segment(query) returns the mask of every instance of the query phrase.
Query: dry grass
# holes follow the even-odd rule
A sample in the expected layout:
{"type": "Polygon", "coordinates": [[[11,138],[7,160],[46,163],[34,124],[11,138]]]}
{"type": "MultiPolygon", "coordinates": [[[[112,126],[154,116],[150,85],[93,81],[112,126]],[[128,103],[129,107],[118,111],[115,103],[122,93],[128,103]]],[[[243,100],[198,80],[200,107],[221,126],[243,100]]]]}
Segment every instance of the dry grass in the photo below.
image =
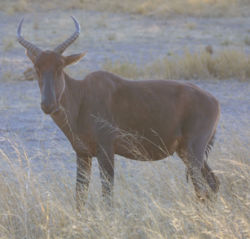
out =
{"type": "Polygon", "coordinates": [[[12,38],[7,38],[7,37],[3,39],[3,50],[6,51],[10,51],[11,50],[15,47],[15,43],[12,38]]]}
{"type": "Polygon", "coordinates": [[[36,1],[26,0],[15,0],[11,1],[3,0],[0,5],[0,9],[10,13],[27,11],[44,10],[58,9],[58,5],[62,9],[82,9],[102,11],[131,13],[135,14],[160,16],[164,17],[174,15],[179,15],[200,16],[209,17],[232,16],[236,16],[249,13],[249,0],[174,0],[176,1],[168,0],[129,0],[125,1],[107,0],[100,1],[94,0],[80,0],[62,1],[58,0],[48,1],[34,0],[36,1]]]}
{"type": "Polygon", "coordinates": [[[245,45],[250,46],[250,37],[249,36],[245,36],[244,41],[245,45]]]}
{"type": "MultiPolygon", "coordinates": [[[[192,186],[185,183],[184,168],[180,162],[172,159],[152,163],[148,162],[132,162],[127,159],[125,168],[121,166],[121,160],[117,160],[114,206],[113,210],[106,210],[101,200],[99,177],[93,175],[89,199],[85,209],[82,215],[77,214],[75,209],[74,188],[74,178],[62,167],[59,174],[45,166],[42,173],[38,174],[32,171],[31,160],[19,145],[10,142],[16,154],[8,154],[0,149],[1,161],[5,166],[0,175],[0,238],[94,238],[122,238],[149,238],[195,238],[199,239],[216,238],[249,238],[249,198],[250,186],[249,182],[250,172],[248,157],[249,153],[248,149],[224,153],[216,148],[210,157],[212,166],[221,180],[221,188],[217,200],[209,205],[202,204],[195,199],[192,186]]],[[[1,142],[8,139],[0,138],[1,142]]]]}
{"type": "Polygon", "coordinates": [[[103,64],[103,69],[125,77],[134,79],[138,77],[138,78],[144,75],[143,70],[144,69],[141,69],[134,63],[128,61],[120,62],[122,61],[113,62],[109,60],[106,60],[103,64]]]}
{"type": "Polygon", "coordinates": [[[12,1],[4,0],[0,2],[0,10],[8,13],[9,14],[13,14],[17,12],[24,12],[29,11],[31,10],[30,1],[26,0],[16,0],[12,1]]]}
{"type": "Polygon", "coordinates": [[[179,56],[175,55],[171,56],[166,56],[165,58],[157,60],[145,66],[138,66],[130,62],[116,62],[106,61],[103,65],[104,69],[123,76],[126,77],[135,79],[141,77],[151,78],[176,79],[193,79],[197,78],[202,79],[214,78],[223,79],[229,79],[234,78],[240,80],[249,80],[250,76],[250,57],[242,51],[234,50],[223,50],[213,55],[205,50],[203,51],[191,53],[190,51],[186,50],[183,56],[179,56]]]}

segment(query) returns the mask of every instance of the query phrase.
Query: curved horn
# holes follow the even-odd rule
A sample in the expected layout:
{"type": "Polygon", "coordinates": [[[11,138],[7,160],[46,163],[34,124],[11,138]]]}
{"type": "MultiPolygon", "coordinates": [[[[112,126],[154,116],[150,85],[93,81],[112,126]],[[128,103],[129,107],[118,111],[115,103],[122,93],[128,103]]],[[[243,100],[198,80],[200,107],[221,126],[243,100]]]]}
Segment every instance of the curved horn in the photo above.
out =
{"type": "Polygon", "coordinates": [[[38,47],[24,39],[21,35],[21,32],[22,24],[24,20],[24,17],[20,22],[18,26],[17,33],[17,41],[29,51],[30,51],[36,56],[38,56],[42,51],[38,47]]]}
{"type": "Polygon", "coordinates": [[[66,48],[74,42],[78,37],[80,33],[80,25],[77,21],[73,16],[70,17],[73,19],[76,29],[76,31],[66,40],[61,44],[54,49],[54,51],[60,54],[62,54],[66,48]]]}

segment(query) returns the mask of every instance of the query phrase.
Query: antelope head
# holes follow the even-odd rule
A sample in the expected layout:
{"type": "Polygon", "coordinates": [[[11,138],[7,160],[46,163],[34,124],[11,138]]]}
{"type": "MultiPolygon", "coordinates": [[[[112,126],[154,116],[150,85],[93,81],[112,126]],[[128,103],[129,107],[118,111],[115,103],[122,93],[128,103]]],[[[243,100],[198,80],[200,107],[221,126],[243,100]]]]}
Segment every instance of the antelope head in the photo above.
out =
{"type": "Polygon", "coordinates": [[[63,71],[64,67],[80,60],[85,54],[85,53],[76,54],[68,56],[63,56],[62,54],[68,46],[70,46],[78,37],[80,33],[80,26],[76,19],[72,16],[75,26],[76,30],[69,38],[59,45],[52,51],[43,51],[35,45],[31,43],[24,39],[21,35],[21,31],[23,20],[23,18],[20,22],[17,31],[17,39],[20,44],[26,49],[26,54],[32,62],[37,73],[38,77],[38,81],[41,94],[41,107],[45,114],[53,114],[59,110],[60,102],[62,96],[65,88],[65,75],[63,71]]]}

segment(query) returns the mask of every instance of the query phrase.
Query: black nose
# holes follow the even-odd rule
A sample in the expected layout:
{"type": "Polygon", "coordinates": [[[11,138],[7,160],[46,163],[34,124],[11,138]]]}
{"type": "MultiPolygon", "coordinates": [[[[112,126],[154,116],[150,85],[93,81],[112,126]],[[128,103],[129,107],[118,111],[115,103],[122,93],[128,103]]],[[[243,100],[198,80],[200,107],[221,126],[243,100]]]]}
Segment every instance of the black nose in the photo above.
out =
{"type": "Polygon", "coordinates": [[[50,114],[54,111],[55,107],[55,104],[49,104],[45,102],[42,102],[41,105],[41,107],[44,113],[46,114],[50,114]]]}

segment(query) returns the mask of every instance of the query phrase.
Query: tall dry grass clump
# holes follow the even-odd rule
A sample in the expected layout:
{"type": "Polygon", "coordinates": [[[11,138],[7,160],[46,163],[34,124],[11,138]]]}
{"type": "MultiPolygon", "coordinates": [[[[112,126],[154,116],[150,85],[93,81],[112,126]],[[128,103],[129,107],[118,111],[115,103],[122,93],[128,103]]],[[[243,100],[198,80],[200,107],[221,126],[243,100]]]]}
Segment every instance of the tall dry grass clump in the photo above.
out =
{"type": "Polygon", "coordinates": [[[101,199],[99,177],[93,173],[90,189],[90,195],[84,211],[80,216],[75,209],[74,187],[75,179],[63,166],[57,174],[54,169],[44,168],[39,173],[32,170],[32,161],[20,146],[10,142],[13,146],[15,153],[7,153],[0,149],[1,168],[0,181],[0,238],[102,238],[106,239],[115,238],[149,238],[172,238],[226,238],[230,239],[237,238],[249,238],[249,186],[250,171],[248,157],[249,150],[223,153],[217,147],[210,157],[212,165],[221,181],[221,187],[217,199],[207,205],[197,201],[194,195],[192,185],[185,183],[184,167],[176,158],[155,162],[137,162],[120,159],[116,160],[116,167],[114,201],[114,209],[106,209],[101,199]]]}
{"type": "Polygon", "coordinates": [[[250,57],[242,51],[234,50],[223,50],[213,55],[206,51],[194,52],[193,53],[188,50],[186,50],[182,56],[174,55],[170,57],[168,56],[143,66],[139,66],[130,62],[116,62],[106,61],[103,65],[104,69],[123,76],[126,77],[135,79],[138,77],[150,78],[155,79],[155,78],[170,79],[197,79],[195,78],[204,79],[212,78],[223,79],[229,79],[234,78],[240,80],[245,81],[250,79],[250,57]]]}

